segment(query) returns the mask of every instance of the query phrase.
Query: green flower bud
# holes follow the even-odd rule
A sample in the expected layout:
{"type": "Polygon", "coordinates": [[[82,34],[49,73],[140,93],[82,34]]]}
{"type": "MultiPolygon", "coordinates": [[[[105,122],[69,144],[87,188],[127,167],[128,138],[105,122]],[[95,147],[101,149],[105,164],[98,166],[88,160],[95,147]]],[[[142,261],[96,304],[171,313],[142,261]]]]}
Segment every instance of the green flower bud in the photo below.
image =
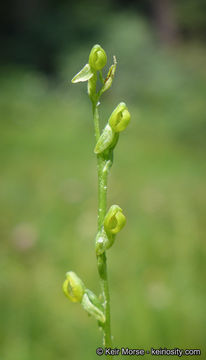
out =
{"type": "Polygon", "coordinates": [[[126,223],[126,219],[120,207],[116,205],[112,205],[108,211],[105,217],[104,222],[104,228],[107,234],[111,234],[115,235],[116,234],[124,227],[126,223]]]}
{"type": "Polygon", "coordinates": [[[73,302],[81,302],[85,291],[85,287],[83,282],[82,281],[74,272],[71,271],[66,273],[66,279],[63,284],[63,291],[68,298],[73,302]]]}
{"type": "Polygon", "coordinates": [[[121,102],[115,109],[112,113],[109,119],[109,125],[110,125],[114,132],[120,132],[124,130],[128,125],[130,121],[131,116],[125,103],[123,102],[121,102]]]}
{"type": "Polygon", "coordinates": [[[84,310],[85,310],[97,320],[101,322],[102,323],[106,322],[105,321],[104,309],[103,306],[100,301],[95,294],[91,291],[87,289],[86,289],[82,299],[81,305],[83,306],[84,310]]]}
{"type": "Polygon", "coordinates": [[[98,45],[94,45],[90,53],[89,58],[89,64],[93,70],[97,71],[101,70],[106,64],[107,62],[107,56],[105,52],[101,46],[97,44],[98,45]]]}

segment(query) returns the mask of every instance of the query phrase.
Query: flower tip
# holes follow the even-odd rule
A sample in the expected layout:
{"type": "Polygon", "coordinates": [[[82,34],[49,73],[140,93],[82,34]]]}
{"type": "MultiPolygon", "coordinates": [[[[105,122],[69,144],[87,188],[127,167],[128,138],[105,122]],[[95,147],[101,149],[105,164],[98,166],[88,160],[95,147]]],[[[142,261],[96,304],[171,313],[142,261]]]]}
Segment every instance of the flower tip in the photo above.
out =
{"type": "Polygon", "coordinates": [[[70,271],[66,273],[66,278],[63,284],[63,291],[66,296],[73,302],[81,302],[83,295],[85,291],[85,287],[82,281],[74,272],[70,271]]]}
{"type": "Polygon", "coordinates": [[[122,209],[117,205],[112,205],[106,215],[104,221],[104,225],[106,232],[110,233],[114,235],[115,235],[125,226],[126,222],[126,218],[123,213],[122,209]]]}
{"type": "Polygon", "coordinates": [[[131,117],[131,116],[125,103],[123,102],[121,102],[114,110],[111,115],[109,119],[109,123],[112,128],[115,132],[120,132],[124,130],[128,125],[130,121],[131,117]]]}
{"type": "Polygon", "coordinates": [[[98,71],[100,70],[106,65],[107,61],[107,56],[103,48],[98,44],[97,44],[95,45],[94,45],[90,53],[89,58],[89,64],[93,70],[98,71]]]}

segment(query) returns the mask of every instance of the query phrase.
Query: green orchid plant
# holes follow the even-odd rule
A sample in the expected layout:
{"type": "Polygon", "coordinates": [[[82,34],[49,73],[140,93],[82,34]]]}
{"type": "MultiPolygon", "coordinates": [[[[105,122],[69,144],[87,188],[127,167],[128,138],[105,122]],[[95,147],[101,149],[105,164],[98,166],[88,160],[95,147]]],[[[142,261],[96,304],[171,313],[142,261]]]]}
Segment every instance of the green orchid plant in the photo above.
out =
{"type": "Polygon", "coordinates": [[[129,123],[131,117],[125,102],[120,102],[112,113],[103,131],[100,134],[99,115],[98,111],[100,96],[111,87],[115,73],[117,63],[115,57],[111,66],[105,79],[103,78],[102,70],[105,66],[107,62],[107,55],[100,45],[94,45],[90,53],[88,62],[76,76],[72,79],[72,83],[84,82],[88,82],[88,92],[92,105],[93,116],[96,142],[94,149],[97,159],[98,183],[98,227],[95,242],[95,248],[97,260],[97,265],[100,281],[101,289],[101,293],[98,298],[91,290],[87,289],[82,280],[72,271],[67,272],[63,286],[63,290],[65,294],[71,301],[80,303],[85,310],[97,320],[99,326],[103,332],[103,345],[108,348],[112,346],[112,341],[110,319],[110,299],[108,282],[106,253],[113,245],[117,234],[125,225],[126,219],[121,208],[117,205],[112,205],[107,211],[107,185],[109,172],[113,163],[113,153],[118,141],[120,133],[125,130],[129,123]],[[101,88],[97,92],[97,85],[98,75],[101,83],[101,88]]]}

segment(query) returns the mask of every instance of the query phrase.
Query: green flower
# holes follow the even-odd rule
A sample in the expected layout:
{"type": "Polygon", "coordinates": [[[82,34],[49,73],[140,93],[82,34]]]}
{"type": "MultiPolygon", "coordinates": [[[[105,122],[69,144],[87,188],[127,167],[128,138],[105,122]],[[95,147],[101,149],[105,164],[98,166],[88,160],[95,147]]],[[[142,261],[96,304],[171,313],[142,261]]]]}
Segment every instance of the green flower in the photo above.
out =
{"type": "Polygon", "coordinates": [[[90,53],[89,58],[89,64],[93,70],[97,71],[101,70],[106,64],[107,62],[107,56],[105,52],[101,46],[97,44],[98,45],[94,45],[90,53]]]}

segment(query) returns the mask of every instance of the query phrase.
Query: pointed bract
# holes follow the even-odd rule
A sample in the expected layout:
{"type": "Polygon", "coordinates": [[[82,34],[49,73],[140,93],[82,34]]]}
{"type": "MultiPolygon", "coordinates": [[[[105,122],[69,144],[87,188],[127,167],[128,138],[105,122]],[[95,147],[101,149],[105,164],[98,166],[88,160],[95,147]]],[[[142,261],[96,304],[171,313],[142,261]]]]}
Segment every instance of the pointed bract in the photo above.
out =
{"type": "Polygon", "coordinates": [[[94,74],[91,69],[90,65],[88,64],[86,64],[73,78],[71,81],[73,83],[83,82],[87,81],[92,78],[92,77],[94,74]]]}
{"type": "Polygon", "coordinates": [[[117,61],[116,63],[116,58],[114,55],[114,64],[112,65],[111,66],[107,75],[106,79],[104,80],[104,84],[100,91],[100,95],[106,91],[111,87],[115,73],[116,69],[117,61]]]}
{"type": "Polygon", "coordinates": [[[115,133],[112,129],[109,124],[107,124],[102,133],[96,145],[94,150],[95,154],[99,154],[106,150],[107,149],[112,145],[114,140],[115,140],[115,133]]]}

